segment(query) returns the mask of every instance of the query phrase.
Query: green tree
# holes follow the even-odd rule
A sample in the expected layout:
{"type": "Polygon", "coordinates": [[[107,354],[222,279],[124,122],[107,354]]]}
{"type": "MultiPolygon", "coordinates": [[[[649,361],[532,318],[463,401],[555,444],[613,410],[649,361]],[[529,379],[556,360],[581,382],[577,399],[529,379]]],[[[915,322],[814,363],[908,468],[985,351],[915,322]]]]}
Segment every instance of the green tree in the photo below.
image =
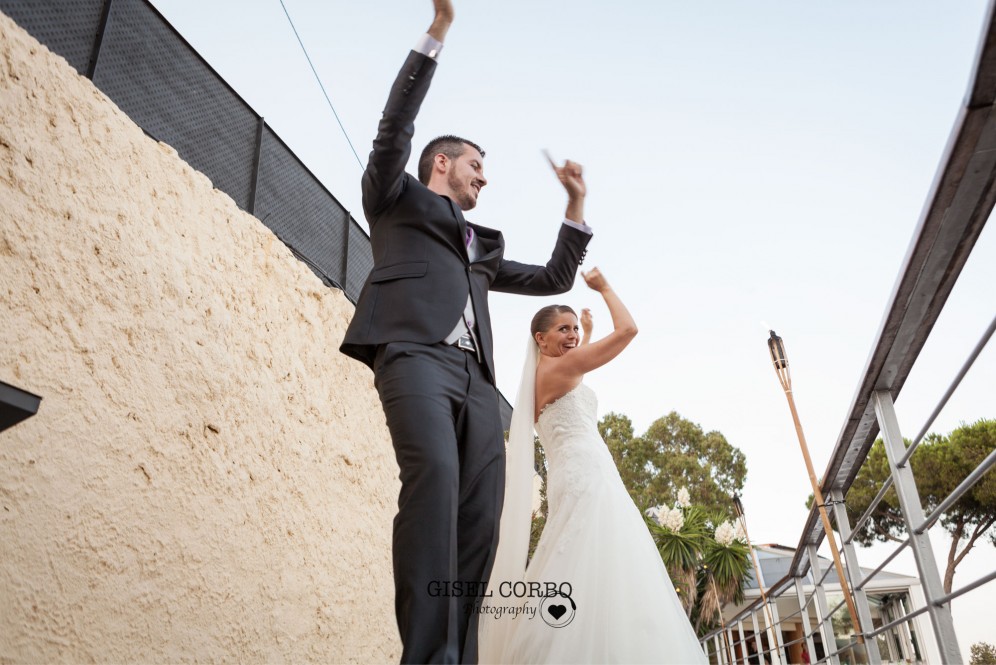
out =
{"type": "MultiPolygon", "coordinates": [[[[971,425],[963,425],[946,436],[932,434],[926,437],[910,459],[925,514],[930,514],[996,447],[996,420],[983,419],[971,425]]],[[[988,473],[968,492],[941,515],[940,523],[952,537],[944,579],[945,593],[951,593],[956,568],[982,537],[996,545],[996,531],[992,528],[996,522],[996,474],[988,473]]],[[[846,498],[848,516],[853,525],[864,514],[890,473],[883,442],[879,439],[875,441],[846,498]]],[[[866,545],[874,541],[901,541],[905,539],[906,525],[900,510],[895,488],[891,488],[855,537],[859,543],[866,545]]]]}
{"type": "Polygon", "coordinates": [[[637,505],[643,508],[664,504],[674,505],[679,487],[687,487],[693,504],[711,513],[721,513],[729,518],[733,517],[730,497],[742,490],[746,476],[746,460],[744,454],[717,431],[704,432],[699,425],[683,418],[674,411],[653,422],[642,436],[634,436],[631,420],[622,414],[608,413],[599,423],[599,430],[612,454],[624,483],[637,505]]]}
{"type": "Polygon", "coordinates": [[[970,649],[970,665],[996,665],[996,647],[986,642],[979,642],[972,645],[970,649]]]}
{"type": "Polygon", "coordinates": [[[534,436],[534,466],[541,479],[541,483],[539,491],[541,502],[539,510],[533,513],[527,561],[531,561],[546,521],[548,513],[547,486],[547,467],[545,453],[540,443],[539,438],[534,436]]]}
{"type": "Polygon", "coordinates": [[[745,541],[735,540],[727,544],[712,539],[707,542],[703,552],[703,573],[700,577],[701,598],[694,619],[697,632],[701,636],[710,631],[719,624],[718,615],[724,605],[731,603],[742,603],[744,599],[743,587],[751,569],[750,551],[749,546],[745,541]]]}

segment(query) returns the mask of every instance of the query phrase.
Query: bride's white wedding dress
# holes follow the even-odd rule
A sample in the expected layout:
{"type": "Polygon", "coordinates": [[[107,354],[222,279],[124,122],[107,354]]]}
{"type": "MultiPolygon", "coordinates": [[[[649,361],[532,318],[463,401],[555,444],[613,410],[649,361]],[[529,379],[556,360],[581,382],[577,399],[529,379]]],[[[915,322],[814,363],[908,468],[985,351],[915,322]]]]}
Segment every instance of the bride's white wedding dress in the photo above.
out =
{"type": "MultiPolygon", "coordinates": [[[[483,613],[480,617],[480,662],[502,663],[707,663],[706,659],[640,513],[625,488],[613,460],[597,428],[597,398],[592,390],[582,383],[544,409],[535,425],[547,457],[548,518],[534,556],[524,574],[517,550],[510,558],[507,547],[522,548],[521,525],[506,524],[506,520],[521,520],[522,510],[513,504],[518,497],[506,497],[506,508],[513,512],[502,517],[502,538],[490,587],[497,592],[485,604],[532,603],[536,614],[498,618],[483,613]],[[509,580],[517,562],[525,590],[535,581],[543,591],[553,584],[571,595],[548,598],[504,598],[497,593],[501,581],[509,580]]],[[[525,446],[510,440],[509,473],[516,476],[525,446]]],[[[522,492],[511,477],[506,491],[522,492]]],[[[525,375],[520,390],[531,387],[525,375]]],[[[532,446],[530,430],[529,455],[531,468],[532,446]]],[[[520,398],[517,410],[525,408],[520,398]]]]}

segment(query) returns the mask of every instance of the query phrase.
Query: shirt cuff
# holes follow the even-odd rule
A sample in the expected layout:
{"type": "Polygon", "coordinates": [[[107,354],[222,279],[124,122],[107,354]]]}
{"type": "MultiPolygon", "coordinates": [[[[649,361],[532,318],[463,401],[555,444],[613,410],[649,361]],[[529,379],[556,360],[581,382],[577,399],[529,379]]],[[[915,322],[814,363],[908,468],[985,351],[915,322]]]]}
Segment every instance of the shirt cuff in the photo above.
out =
{"type": "Polygon", "coordinates": [[[565,218],[563,222],[566,225],[591,235],[593,230],[585,224],[578,223],[571,220],[565,218]]]}
{"type": "Polygon", "coordinates": [[[437,59],[440,52],[444,44],[426,33],[422,35],[422,36],[416,44],[413,50],[433,59],[437,59]]]}

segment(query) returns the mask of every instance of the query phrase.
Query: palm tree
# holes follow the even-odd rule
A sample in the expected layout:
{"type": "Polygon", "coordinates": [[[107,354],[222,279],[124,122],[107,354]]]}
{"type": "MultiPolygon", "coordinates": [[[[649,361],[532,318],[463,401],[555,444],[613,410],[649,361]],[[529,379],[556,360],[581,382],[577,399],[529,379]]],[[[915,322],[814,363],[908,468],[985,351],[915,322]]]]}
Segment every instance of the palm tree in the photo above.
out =
{"type": "Polygon", "coordinates": [[[702,577],[706,587],[699,609],[695,625],[700,634],[704,634],[721,622],[721,610],[726,604],[742,602],[744,598],[743,587],[751,568],[749,547],[745,542],[735,539],[725,544],[714,538],[710,538],[707,542],[702,559],[702,577]]]}
{"type": "Polygon", "coordinates": [[[725,516],[711,515],[697,506],[688,505],[687,492],[681,491],[675,508],[660,506],[644,511],[645,519],[685,610],[699,635],[703,635],[721,622],[721,608],[731,602],[741,602],[744,596],[743,587],[751,567],[748,547],[744,538],[739,537],[731,522],[723,521],[725,516]]]}

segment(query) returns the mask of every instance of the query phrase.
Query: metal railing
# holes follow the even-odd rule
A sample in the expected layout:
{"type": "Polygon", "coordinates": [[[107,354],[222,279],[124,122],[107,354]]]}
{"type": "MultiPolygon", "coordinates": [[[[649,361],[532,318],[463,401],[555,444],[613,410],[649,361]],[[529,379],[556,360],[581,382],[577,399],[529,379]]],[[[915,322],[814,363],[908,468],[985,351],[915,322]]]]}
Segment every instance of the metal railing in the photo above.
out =
{"type": "Polygon", "coordinates": [[[929,659],[929,655],[917,652],[917,631],[932,631],[942,663],[962,663],[950,609],[950,601],[996,579],[996,570],[946,594],[930,543],[929,528],[996,465],[996,450],[992,451],[926,516],[910,462],[926,434],[996,331],[996,318],[989,324],[909,446],[903,442],[894,404],[973,249],[996,203],[996,118],[996,27],[994,5],[989,3],[972,79],[886,310],[883,322],[820,486],[833,510],[833,518],[843,543],[841,547],[861,626],[851,626],[847,636],[837,635],[831,618],[845,603],[827,606],[828,566],[825,572],[817,550],[825,538],[816,505],[810,511],[788,574],[769,588],[765,596],[772,607],[793,588],[800,610],[759,630],[757,615],[765,616],[761,597],[702,639],[703,648],[716,663],[748,662],[755,658],[749,646],[773,663],[782,663],[788,647],[805,642],[812,662],[840,663],[841,659],[879,663],[885,660],[929,659]],[[856,534],[872,516],[890,489],[895,489],[907,536],[881,565],[863,577],[854,543],[856,534]],[[867,592],[870,584],[906,547],[912,550],[924,599],[919,608],[904,608],[902,598],[891,600],[874,626],[867,592]],[[848,493],[880,432],[891,474],[852,529],[846,510],[848,493]],[[803,636],[785,642],[781,627],[800,617],[803,636]],[[877,637],[886,634],[893,637],[885,643],[891,654],[880,653],[877,637]],[[742,625],[749,618],[755,627],[753,636],[744,636],[742,625]],[[810,607],[816,612],[815,627],[810,622],[810,607]]]}

